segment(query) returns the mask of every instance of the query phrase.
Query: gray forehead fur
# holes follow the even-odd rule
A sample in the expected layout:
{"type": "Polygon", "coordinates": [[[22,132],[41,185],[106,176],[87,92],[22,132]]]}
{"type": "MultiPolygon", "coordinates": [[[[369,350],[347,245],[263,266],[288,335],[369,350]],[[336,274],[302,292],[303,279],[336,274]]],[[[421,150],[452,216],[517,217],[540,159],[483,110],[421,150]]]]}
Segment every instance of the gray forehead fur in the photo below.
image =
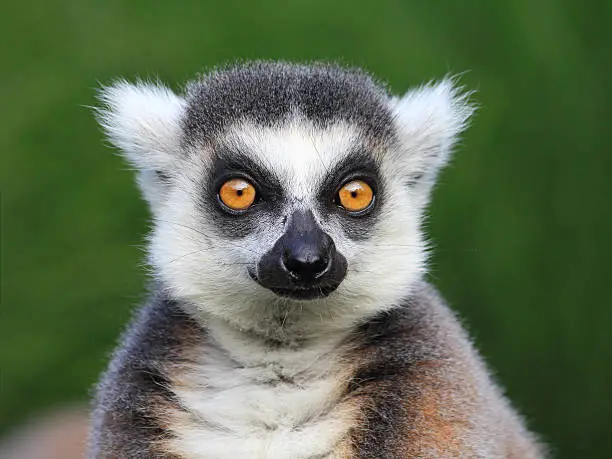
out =
{"type": "Polygon", "coordinates": [[[364,135],[373,140],[388,142],[393,136],[392,115],[389,109],[389,94],[384,86],[375,82],[371,76],[359,69],[345,68],[335,64],[317,63],[306,65],[278,62],[257,61],[218,69],[189,84],[187,88],[187,108],[183,123],[185,141],[190,144],[209,140],[231,123],[241,120],[248,120],[264,126],[271,126],[280,122],[292,115],[297,114],[321,126],[340,120],[359,125],[364,135]]]}

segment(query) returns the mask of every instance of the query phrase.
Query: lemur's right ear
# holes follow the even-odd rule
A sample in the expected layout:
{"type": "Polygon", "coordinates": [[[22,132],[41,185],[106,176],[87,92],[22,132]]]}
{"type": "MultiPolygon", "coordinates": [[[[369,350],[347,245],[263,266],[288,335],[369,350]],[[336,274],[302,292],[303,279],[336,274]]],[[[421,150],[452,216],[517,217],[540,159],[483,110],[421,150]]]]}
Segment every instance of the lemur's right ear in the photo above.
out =
{"type": "Polygon", "coordinates": [[[137,181],[154,214],[164,201],[167,194],[168,184],[167,177],[171,176],[178,160],[181,138],[181,121],[186,105],[185,100],[161,84],[139,82],[132,84],[125,81],[120,81],[101,89],[99,96],[102,106],[96,109],[97,118],[112,143],[121,150],[128,162],[138,170],[137,181]]]}
{"type": "Polygon", "coordinates": [[[171,170],[177,159],[180,142],[180,122],[185,109],[185,101],[163,85],[143,82],[132,84],[121,80],[113,84],[102,88],[99,95],[102,106],[96,110],[98,120],[112,143],[121,150],[130,164],[142,171],[155,171],[162,174],[171,170]]]}

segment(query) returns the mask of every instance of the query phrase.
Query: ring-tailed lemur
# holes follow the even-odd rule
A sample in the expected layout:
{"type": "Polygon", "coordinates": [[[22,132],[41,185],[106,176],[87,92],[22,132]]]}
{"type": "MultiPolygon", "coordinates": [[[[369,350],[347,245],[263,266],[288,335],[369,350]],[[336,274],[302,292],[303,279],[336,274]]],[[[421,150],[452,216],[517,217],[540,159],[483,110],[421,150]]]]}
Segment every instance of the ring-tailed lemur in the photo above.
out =
{"type": "Polygon", "coordinates": [[[299,65],[284,63],[254,62],[216,70],[189,85],[181,97],[160,84],[118,82],[102,90],[99,117],[109,137],[138,171],[138,182],[152,210],[154,224],[148,250],[154,279],[150,298],[127,330],[98,389],[89,450],[89,458],[292,459],[339,458],[542,458],[542,449],[494,383],[458,321],[433,288],[424,282],[427,246],[420,227],[436,173],[445,164],[458,134],[464,129],[473,110],[466,96],[448,79],[416,89],[397,99],[363,72],[327,64],[299,65]]]}

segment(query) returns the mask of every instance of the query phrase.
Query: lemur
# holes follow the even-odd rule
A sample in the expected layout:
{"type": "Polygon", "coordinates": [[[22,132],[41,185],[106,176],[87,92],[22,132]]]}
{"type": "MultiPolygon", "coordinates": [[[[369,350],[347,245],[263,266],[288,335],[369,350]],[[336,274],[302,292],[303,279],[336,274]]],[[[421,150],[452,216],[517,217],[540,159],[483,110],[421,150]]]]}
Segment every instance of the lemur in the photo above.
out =
{"type": "Polygon", "coordinates": [[[152,212],[153,227],[149,238],[148,259],[152,273],[149,299],[134,317],[98,386],[89,444],[88,458],[292,459],[399,458],[542,458],[546,452],[494,382],[459,321],[434,288],[424,280],[428,245],[421,227],[433,184],[474,109],[467,94],[450,78],[421,86],[397,98],[365,71],[327,63],[301,64],[257,61],[218,68],[188,84],[181,96],[159,83],[119,81],[102,89],[98,117],[107,135],[138,173],[137,181],[152,212]]]}

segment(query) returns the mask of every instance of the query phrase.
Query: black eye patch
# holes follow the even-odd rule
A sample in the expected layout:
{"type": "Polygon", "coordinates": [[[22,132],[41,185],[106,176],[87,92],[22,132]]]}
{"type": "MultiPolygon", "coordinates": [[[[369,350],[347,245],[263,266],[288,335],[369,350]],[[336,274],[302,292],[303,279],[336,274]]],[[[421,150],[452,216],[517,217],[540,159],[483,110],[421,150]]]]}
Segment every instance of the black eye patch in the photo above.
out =
{"type": "Polygon", "coordinates": [[[335,219],[339,222],[347,236],[355,240],[367,239],[371,234],[379,215],[381,205],[384,200],[384,184],[380,177],[378,164],[370,153],[359,149],[348,155],[329,171],[328,175],[321,185],[319,195],[319,201],[322,205],[322,210],[327,218],[335,219]],[[372,188],[375,198],[373,205],[365,213],[350,213],[337,204],[337,195],[340,188],[350,180],[363,180],[372,188]]]}
{"type": "MultiPolygon", "coordinates": [[[[275,173],[260,162],[235,146],[222,145],[216,148],[216,155],[209,170],[200,201],[205,215],[213,216],[219,236],[241,238],[263,227],[277,224],[282,225],[283,219],[283,208],[287,200],[282,181],[275,173]],[[256,190],[255,202],[247,210],[240,212],[232,212],[220,203],[218,194],[222,184],[233,178],[243,178],[252,184],[256,190]]],[[[379,173],[379,167],[372,154],[360,149],[356,149],[331,168],[318,188],[317,200],[324,218],[333,220],[339,223],[348,237],[357,240],[365,239],[369,237],[377,220],[381,204],[384,199],[384,188],[379,173]],[[358,179],[364,181],[374,190],[375,202],[365,213],[351,213],[339,206],[336,198],[340,188],[349,181],[358,179]]]]}
{"type": "Polygon", "coordinates": [[[245,153],[226,146],[218,148],[204,184],[200,199],[200,204],[205,214],[213,217],[218,234],[222,236],[236,238],[244,237],[264,225],[268,225],[280,219],[282,204],[284,200],[281,183],[277,176],[263,165],[245,153]],[[232,178],[243,178],[249,182],[255,187],[256,193],[255,201],[249,209],[243,212],[232,212],[220,204],[219,191],[222,185],[232,178]]]}
{"type": "Polygon", "coordinates": [[[209,183],[213,183],[218,190],[225,181],[232,178],[241,177],[249,180],[256,188],[261,197],[271,201],[282,197],[282,187],[280,179],[273,172],[257,161],[245,153],[240,151],[234,150],[227,147],[222,147],[214,161],[211,170],[209,183]]]}
{"type": "Polygon", "coordinates": [[[379,167],[372,155],[364,151],[358,150],[349,154],[333,167],[329,171],[320,188],[320,196],[324,201],[324,196],[329,196],[333,195],[348,181],[352,179],[364,178],[376,193],[378,185],[379,167]]]}

